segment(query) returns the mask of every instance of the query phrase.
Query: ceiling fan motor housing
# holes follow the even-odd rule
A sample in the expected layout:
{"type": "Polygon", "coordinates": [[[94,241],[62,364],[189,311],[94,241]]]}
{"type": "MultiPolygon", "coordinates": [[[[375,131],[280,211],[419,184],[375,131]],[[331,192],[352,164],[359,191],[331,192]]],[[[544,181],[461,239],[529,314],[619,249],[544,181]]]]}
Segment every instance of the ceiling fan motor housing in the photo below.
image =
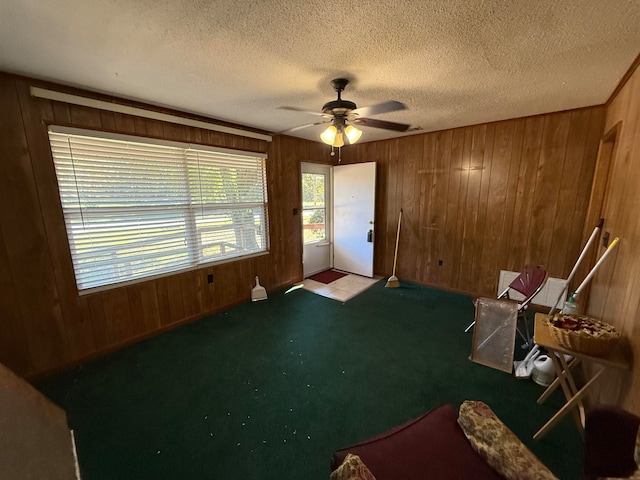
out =
{"type": "Polygon", "coordinates": [[[337,100],[331,101],[325,104],[322,108],[323,113],[333,115],[344,115],[351,111],[356,109],[357,107],[355,103],[341,98],[341,93],[349,82],[349,80],[345,78],[338,78],[331,81],[331,83],[338,96],[337,100]]]}
{"type": "Polygon", "coordinates": [[[328,114],[334,115],[341,114],[345,114],[357,108],[356,103],[349,101],[340,99],[338,100],[332,101],[325,104],[322,109],[323,113],[328,114]]]}

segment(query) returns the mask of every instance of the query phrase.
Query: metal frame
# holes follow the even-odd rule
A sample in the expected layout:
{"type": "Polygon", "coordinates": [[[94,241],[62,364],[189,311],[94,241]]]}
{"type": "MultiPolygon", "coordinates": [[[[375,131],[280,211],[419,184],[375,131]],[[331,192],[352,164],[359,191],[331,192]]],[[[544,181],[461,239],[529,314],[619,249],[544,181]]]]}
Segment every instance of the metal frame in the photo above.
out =
{"type": "MultiPolygon", "coordinates": [[[[528,325],[525,312],[528,306],[536,295],[542,290],[548,278],[548,274],[546,270],[540,266],[532,267],[532,270],[544,270],[544,277],[542,281],[533,293],[528,295],[516,286],[514,286],[516,283],[529,269],[528,267],[522,270],[518,276],[512,281],[506,289],[497,296],[497,299],[506,299],[511,300],[509,296],[510,290],[514,290],[526,297],[522,302],[518,302],[518,317],[516,318],[523,320],[525,327],[525,334],[523,334],[516,322],[516,331],[520,336],[524,342],[523,348],[531,348],[533,345],[533,340],[528,325]]],[[[476,323],[475,319],[464,331],[466,333],[473,328],[476,323]]]]}

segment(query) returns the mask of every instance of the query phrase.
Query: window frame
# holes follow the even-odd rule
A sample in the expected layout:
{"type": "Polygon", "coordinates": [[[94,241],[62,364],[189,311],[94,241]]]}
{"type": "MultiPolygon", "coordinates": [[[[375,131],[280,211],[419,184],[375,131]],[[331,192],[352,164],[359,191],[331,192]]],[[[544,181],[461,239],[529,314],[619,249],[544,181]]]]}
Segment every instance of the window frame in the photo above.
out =
{"type": "MultiPolygon", "coordinates": [[[[260,152],[223,148],[200,144],[158,139],[143,136],[122,134],[88,129],[55,125],[48,125],[48,140],[65,227],[66,238],[69,246],[75,281],[79,295],[84,295],[143,282],[209,267],[269,254],[270,250],[269,219],[269,206],[266,162],[268,157],[266,152],[260,152]],[[97,285],[81,287],[82,281],[78,274],[74,243],[79,237],[70,232],[71,217],[79,215],[104,215],[96,208],[94,214],[80,206],[76,211],[71,211],[65,207],[56,161],[49,132],[65,135],[75,135],[97,139],[125,142],[184,150],[184,159],[182,165],[185,171],[182,186],[188,192],[187,196],[188,204],[180,206],[176,203],[167,208],[160,206],[158,210],[174,212],[175,220],[184,217],[184,241],[183,254],[188,258],[188,264],[150,274],[97,285]],[[218,204],[205,201],[202,192],[194,197],[191,191],[194,186],[190,172],[194,165],[189,163],[189,151],[227,155],[232,156],[253,157],[260,162],[260,173],[262,197],[261,201],[218,204]],[[258,210],[260,234],[262,238],[258,250],[242,255],[214,259],[209,259],[202,253],[206,247],[202,234],[207,232],[206,227],[198,227],[198,220],[206,224],[205,213],[227,213],[232,210],[247,209],[247,205],[258,210]],[[192,201],[197,196],[197,202],[192,201]]],[[[127,214],[140,209],[131,202],[127,210],[123,206],[123,212],[127,214]]],[[[197,169],[199,179],[201,170],[198,162],[197,169]]],[[[231,163],[227,172],[234,168],[231,163]]],[[[117,263],[111,268],[118,268],[117,263]]],[[[200,189],[204,185],[199,183],[200,189]]]]}
{"type": "MultiPolygon", "coordinates": [[[[305,175],[312,176],[322,177],[323,181],[323,193],[322,206],[305,206],[305,198],[304,185],[302,189],[302,215],[303,233],[302,237],[303,245],[308,245],[330,241],[328,220],[329,208],[327,194],[327,185],[330,179],[326,172],[322,171],[313,171],[311,172],[302,172],[301,178],[303,185],[305,175]],[[324,218],[322,231],[324,235],[320,238],[316,238],[311,240],[305,240],[305,227],[310,224],[304,221],[305,212],[312,211],[318,211],[321,210],[324,218]]],[[[311,218],[314,214],[310,214],[311,218]]]]}

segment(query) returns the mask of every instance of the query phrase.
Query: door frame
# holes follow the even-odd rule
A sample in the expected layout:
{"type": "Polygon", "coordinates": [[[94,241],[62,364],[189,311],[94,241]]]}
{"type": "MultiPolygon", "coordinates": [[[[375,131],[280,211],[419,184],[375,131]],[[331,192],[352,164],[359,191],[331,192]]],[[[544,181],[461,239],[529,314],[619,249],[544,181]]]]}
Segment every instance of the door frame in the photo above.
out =
{"type": "Polygon", "coordinates": [[[333,268],[333,166],[329,164],[306,162],[301,162],[299,182],[300,182],[300,210],[301,214],[300,219],[300,226],[302,249],[302,261],[303,279],[309,276],[329,268],[333,268]],[[315,173],[325,175],[325,239],[305,244],[303,231],[304,227],[304,222],[303,217],[304,207],[302,187],[302,175],[305,173],[315,173]],[[328,265],[312,271],[305,271],[305,259],[309,253],[309,249],[322,247],[326,242],[328,250],[328,265]]]}

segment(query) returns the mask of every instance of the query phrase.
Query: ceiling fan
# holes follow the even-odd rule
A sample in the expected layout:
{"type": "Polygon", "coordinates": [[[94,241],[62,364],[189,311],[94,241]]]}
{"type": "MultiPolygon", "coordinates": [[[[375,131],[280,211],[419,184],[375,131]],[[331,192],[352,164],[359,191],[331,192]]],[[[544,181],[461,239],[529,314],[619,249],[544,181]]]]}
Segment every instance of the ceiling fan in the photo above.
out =
{"type": "Polygon", "coordinates": [[[341,94],[349,82],[347,78],[337,78],[330,82],[337,94],[337,99],[326,103],[322,108],[322,112],[309,111],[292,107],[279,107],[283,109],[303,112],[324,117],[323,121],[303,125],[289,129],[281,133],[287,133],[312,126],[330,123],[331,125],[319,135],[323,142],[333,147],[342,147],[346,140],[351,144],[357,142],[362,135],[362,131],[356,128],[355,125],[377,128],[401,132],[412,130],[410,125],[368,118],[368,116],[381,114],[406,109],[406,105],[397,101],[389,101],[365,107],[358,108],[354,102],[342,99],[341,94]]]}

